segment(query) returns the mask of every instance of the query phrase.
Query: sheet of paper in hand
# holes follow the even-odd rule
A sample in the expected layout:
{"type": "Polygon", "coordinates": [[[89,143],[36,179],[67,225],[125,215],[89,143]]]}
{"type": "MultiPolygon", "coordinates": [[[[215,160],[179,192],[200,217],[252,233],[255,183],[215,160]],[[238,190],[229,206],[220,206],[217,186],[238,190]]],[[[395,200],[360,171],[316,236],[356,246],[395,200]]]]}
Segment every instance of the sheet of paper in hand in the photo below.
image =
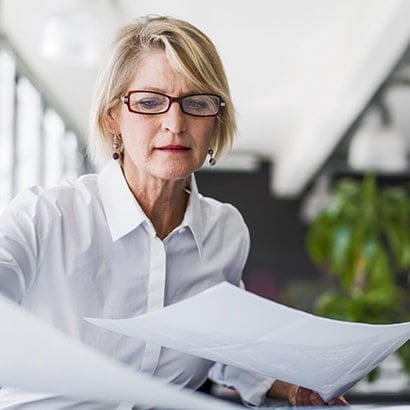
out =
{"type": "Polygon", "coordinates": [[[410,322],[384,325],[374,325],[339,321],[323,318],[279,304],[224,282],[183,301],[137,317],[117,320],[85,318],[90,322],[110,330],[204,358],[241,368],[312,389],[320,394],[325,401],[343,394],[387,357],[394,352],[410,338],[410,322]]]}
{"type": "Polygon", "coordinates": [[[2,328],[0,340],[0,386],[14,387],[32,392],[47,393],[43,396],[61,395],[75,399],[91,400],[103,403],[128,403],[146,408],[188,410],[201,409],[235,410],[240,407],[233,404],[171,385],[159,379],[135,373],[133,368],[124,365],[96,350],[65,334],[32,314],[28,311],[0,295],[0,321],[2,328]]]}

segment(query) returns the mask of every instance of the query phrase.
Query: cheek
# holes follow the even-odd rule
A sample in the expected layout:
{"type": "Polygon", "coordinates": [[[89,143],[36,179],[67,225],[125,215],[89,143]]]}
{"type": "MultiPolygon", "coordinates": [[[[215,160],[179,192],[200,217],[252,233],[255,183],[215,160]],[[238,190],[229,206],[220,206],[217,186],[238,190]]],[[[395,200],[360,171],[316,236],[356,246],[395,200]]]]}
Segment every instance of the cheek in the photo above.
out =
{"type": "Polygon", "coordinates": [[[211,147],[212,142],[212,138],[214,134],[215,130],[215,123],[214,119],[210,119],[209,123],[203,126],[201,132],[199,132],[200,138],[200,145],[202,146],[206,146],[206,150],[211,147]]]}
{"type": "Polygon", "coordinates": [[[134,160],[132,161],[142,161],[145,156],[146,158],[149,148],[148,146],[149,142],[149,138],[144,138],[144,132],[140,127],[137,132],[135,128],[124,128],[122,136],[123,144],[124,155],[128,156],[134,160]]]}
{"type": "Polygon", "coordinates": [[[155,122],[151,121],[144,121],[137,118],[122,122],[121,131],[124,142],[128,146],[137,144],[144,145],[152,141],[157,129],[155,122]]]}

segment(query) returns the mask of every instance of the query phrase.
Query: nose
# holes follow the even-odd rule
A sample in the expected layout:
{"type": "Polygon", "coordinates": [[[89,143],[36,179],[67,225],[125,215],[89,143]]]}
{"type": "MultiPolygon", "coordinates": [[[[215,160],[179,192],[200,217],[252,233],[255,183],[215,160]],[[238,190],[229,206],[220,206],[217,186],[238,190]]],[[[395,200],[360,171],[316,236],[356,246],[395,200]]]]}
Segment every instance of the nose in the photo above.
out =
{"type": "Polygon", "coordinates": [[[165,130],[170,132],[174,134],[178,134],[183,133],[186,129],[186,117],[182,110],[180,105],[178,101],[172,101],[169,110],[163,114],[163,126],[165,130]]]}

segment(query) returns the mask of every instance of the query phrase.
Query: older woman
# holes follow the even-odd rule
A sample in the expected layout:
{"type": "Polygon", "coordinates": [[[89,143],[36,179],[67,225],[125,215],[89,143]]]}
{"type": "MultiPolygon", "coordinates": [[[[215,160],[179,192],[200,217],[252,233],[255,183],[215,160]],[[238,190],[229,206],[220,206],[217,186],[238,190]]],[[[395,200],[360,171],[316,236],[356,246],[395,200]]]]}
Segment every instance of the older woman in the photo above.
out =
{"type": "MultiPolygon", "coordinates": [[[[22,193],[13,201],[0,220],[0,288],[3,293],[70,335],[141,371],[193,389],[202,385],[210,373],[219,382],[235,387],[245,401],[255,405],[261,404],[266,395],[286,398],[297,404],[324,404],[316,393],[279,381],[275,381],[195,357],[115,334],[89,324],[80,319],[85,316],[115,318],[134,316],[171,304],[198,293],[222,281],[239,285],[249,249],[249,234],[241,215],[234,207],[200,195],[193,174],[202,166],[208,155],[211,165],[230,147],[235,130],[234,111],[223,66],[213,44],[201,31],[186,22],[166,17],[143,17],[121,28],[97,84],[94,109],[91,116],[90,153],[95,160],[107,162],[101,172],[66,181],[57,187],[47,190],[36,187],[22,193]]],[[[98,403],[78,402],[51,394],[35,393],[4,387],[0,391],[0,408],[39,409],[107,409],[112,407],[98,403]]],[[[343,403],[343,399],[334,399],[333,404],[343,403]]]]}

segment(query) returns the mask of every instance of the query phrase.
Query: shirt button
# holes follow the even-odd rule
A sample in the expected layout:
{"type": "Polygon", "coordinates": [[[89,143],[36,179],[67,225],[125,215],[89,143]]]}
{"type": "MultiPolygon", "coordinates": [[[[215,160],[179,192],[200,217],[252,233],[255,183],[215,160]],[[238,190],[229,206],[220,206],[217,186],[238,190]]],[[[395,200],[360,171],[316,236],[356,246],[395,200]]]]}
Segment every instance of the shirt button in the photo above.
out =
{"type": "Polygon", "coordinates": [[[180,228],[178,232],[179,234],[183,234],[185,232],[186,228],[180,228]]]}

